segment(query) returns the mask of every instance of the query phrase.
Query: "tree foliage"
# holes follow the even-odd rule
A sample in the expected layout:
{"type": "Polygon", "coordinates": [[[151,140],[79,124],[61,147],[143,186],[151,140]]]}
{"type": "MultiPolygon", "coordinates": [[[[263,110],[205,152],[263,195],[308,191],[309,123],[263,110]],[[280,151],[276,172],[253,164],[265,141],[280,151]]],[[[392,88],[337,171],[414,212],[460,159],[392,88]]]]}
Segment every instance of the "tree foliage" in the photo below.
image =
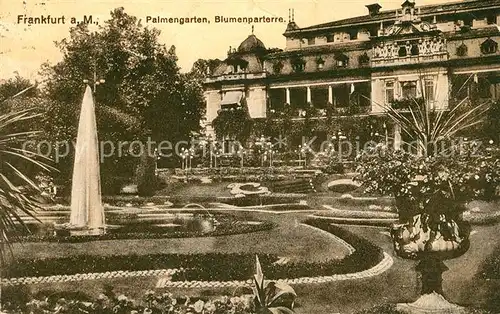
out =
{"type": "MultiPolygon", "coordinates": [[[[188,75],[180,73],[174,46],[168,48],[159,42],[160,30],[140,26],[137,18],[126,13],[123,8],[118,8],[111,12],[111,18],[95,32],[90,31],[87,25],[83,24],[71,29],[69,37],[56,43],[64,57],[62,61],[52,66],[45,65],[43,72],[48,82],[46,88],[51,101],[45,117],[47,135],[54,141],[73,141],[76,136],[78,114],[84,87],[83,80],[88,79],[91,85],[95,79],[104,79],[105,83],[97,85],[95,95],[99,140],[112,141],[115,145],[120,141],[146,140],[150,137],[155,142],[167,140],[173,143],[187,138],[191,130],[199,130],[199,122],[202,114],[203,100],[201,84],[190,79],[188,75]]],[[[106,159],[102,167],[103,173],[107,172],[132,175],[139,158],[126,157],[128,148],[124,147],[125,151],[106,159]]],[[[71,169],[71,154],[59,166],[64,169],[71,169]]],[[[63,171],[68,179],[69,171],[63,171]]]]}

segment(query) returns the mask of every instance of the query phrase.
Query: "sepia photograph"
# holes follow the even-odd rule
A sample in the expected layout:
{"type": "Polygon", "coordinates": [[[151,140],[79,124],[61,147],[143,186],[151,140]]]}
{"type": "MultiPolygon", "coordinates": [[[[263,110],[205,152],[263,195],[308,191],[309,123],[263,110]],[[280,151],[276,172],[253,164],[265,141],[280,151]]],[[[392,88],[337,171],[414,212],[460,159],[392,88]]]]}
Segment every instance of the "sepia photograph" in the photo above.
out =
{"type": "Polygon", "coordinates": [[[70,0],[0,0],[0,314],[500,314],[500,15],[500,0],[70,0]]]}

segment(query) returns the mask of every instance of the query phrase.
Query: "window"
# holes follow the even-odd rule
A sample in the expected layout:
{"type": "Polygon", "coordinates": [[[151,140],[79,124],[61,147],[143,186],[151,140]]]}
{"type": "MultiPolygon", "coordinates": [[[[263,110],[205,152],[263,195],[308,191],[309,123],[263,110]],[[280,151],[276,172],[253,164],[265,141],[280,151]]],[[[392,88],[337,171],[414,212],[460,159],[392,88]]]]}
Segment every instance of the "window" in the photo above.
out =
{"type": "Polygon", "coordinates": [[[487,24],[492,25],[492,24],[496,24],[496,15],[488,15],[487,18],[487,24]]]}
{"type": "Polygon", "coordinates": [[[491,98],[491,84],[488,78],[486,77],[479,77],[478,82],[478,89],[479,97],[482,98],[491,98]]]}
{"type": "Polygon", "coordinates": [[[481,44],[481,52],[484,54],[492,54],[497,52],[498,48],[498,43],[495,41],[489,38],[481,44]]]}
{"type": "Polygon", "coordinates": [[[335,62],[337,67],[347,67],[348,65],[349,58],[344,54],[340,54],[340,55],[335,56],[335,62]]]}
{"type": "Polygon", "coordinates": [[[336,63],[337,67],[346,67],[347,65],[345,61],[343,60],[336,60],[336,63]]]}
{"type": "Polygon", "coordinates": [[[457,48],[456,52],[457,56],[464,57],[462,56],[467,56],[468,52],[468,46],[463,43],[458,47],[457,48]]]}
{"type": "Polygon", "coordinates": [[[364,54],[359,56],[358,61],[360,66],[364,66],[369,65],[370,58],[369,57],[366,52],[364,54]]]}
{"type": "Polygon", "coordinates": [[[317,67],[319,70],[323,69],[325,62],[321,57],[321,56],[317,58],[316,61],[317,67]]]}
{"type": "Polygon", "coordinates": [[[426,79],[424,82],[424,91],[425,95],[424,95],[426,100],[431,102],[435,100],[434,89],[434,81],[431,79],[426,79]]]}
{"type": "Polygon", "coordinates": [[[305,61],[302,57],[298,56],[294,56],[291,60],[291,64],[294,71],[297,72],[303,72],[305,68],[305,61]]]}
{"type": "Polygon", "coordinates": [[[311,38],[308,38],[308,45],[314,45],[315,43],[315,37],[311,38]]]}
{"type": "Polygon", "coordinates": [[[358,36],[358,30],[356,29],[352,30],[350,30],[349,33],[350,39],[353,40],[357,40],[358,36]]]}
{"type": "Polygon", "coordinates": [[[334,42],[334,35],[332,34],[330,34],[326,36],[327,40],[327,42],[334,42]]]}
{"type": "Polygon", "coordinates": [[[402,93],[403,98],[408,99],[412,99],[416,98],[417,94],[417,82],[415,81],[409,81],[407,82],[403,82],[401,83],[402,93]]]}
{"type": "Polygon", "coordinates": [[[465,26],[472,27],[473,25],[473,18],[468,16],[469,17],[465,17],[463,20],[464,27],[465,26]]]}
{"type": "Polygon", "coordinates": [[[274,73],[278,74],[281,73],[281,72],[283,68],[283,63],[280,61],[278,61],[273,64],[273,69],[274,73]]]}
{"type": "Polygon", "coordinates": [[[418,44],[413,44],[411,47],[411,55],[415,56],[419,55],[419,49],[418,44]]]}
{"type": "Polygon", "coordinates": [[[407,55],[407,50],[405,46],[400,46],[399,49],[398,53],[399,57],[406,57],[407,55]]]}
{"type": "Polygon", "coordinates": [[[349,106],[350,98],[351,87],[350,84],[337,84],[332,87],[333,91],[333,95],[334,107],[337,108],[342,108],[347,107],[349,106]]]}
{"type": "Polygon", "coordinates": [[[385,101],[386,105],[390,104],[394,101],[395,97],[395,86],[394,81],[386,81],[385,86],[385,101]]]}

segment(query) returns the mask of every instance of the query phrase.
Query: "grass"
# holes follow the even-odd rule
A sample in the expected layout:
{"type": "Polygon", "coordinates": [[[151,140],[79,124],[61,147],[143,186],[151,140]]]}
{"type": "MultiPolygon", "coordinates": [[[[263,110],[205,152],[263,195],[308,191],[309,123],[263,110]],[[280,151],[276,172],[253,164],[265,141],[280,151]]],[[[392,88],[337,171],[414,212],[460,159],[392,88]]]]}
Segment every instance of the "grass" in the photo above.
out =
{"type": "MultiPolygon", "coordinates": [[[[241,235],[197,238],[190,238],[110,240],[81,243],[49,243],[45,242],[35,243],[16,243],[13,248],[16,258],[46,258],[70,256],[82,254],[101,255],[105,256],[109,255],[133,253],[138,254],[152,254],[165,252],[182,254],[215,252],[220,253],[250,253],[257,252],[273,254],[290,258],[290,260],[309,260],[320,261],[333,258],[341,258],[348,252],[343,246],[321,232],[301,225],[288,217],[279,217],[286,220],[286,226],[281,225],[271,230],[264,231],[241,235]]],[[[247,218],[251,219],[255,216],[251,213],[247,213],[247,218]]],[[[273,220],[279,223],[279,218],[273,220]]],[[[263,216],[256,214],[256,218],[263,216]]]]}
{"type": "Polygon", "coordinates": [[[327,217],[348,218],[361,218],[370,219],[374,218],[385,219],[398,219],[398,214],[396,213],[380,211],[374,211],[352,210],[343,210],[334,208],[330,206],[327,207],[325,206],[326,211],[317,214],[315,215],[327,217]]]}
{"type": "MultiPolygon", "coordinates": [[[[257,245],[255,249],[278,255],[285,254],[299,260],[308,259],[320,261],[338,255],[340,259],[345,254],[328,236],[313,230],[304,229],[299,222],[309,214],[296,214],[276,215],[272,214],[244,212],[237,214],[250,219],[254,218],[273,221],[280,225],[275,230],[243,236],[218,237],[204,240],[200,243],[195,239],[188,239],[187,242],[174,239],[147,241],[119,241],[104,241],[92,246],[35,244],[15,245],[16,254],[24,256],[66,256],[66,254],[78,254],[82,249],[99,254],[121,250],[128,252],[136,251],[140,253],[187,251],[209,251],[215,248],[220,251],[252,251],[252,246],[257,245]]],[[[296,314],[323,313],[327,314],[336,313],[349,314],[384,304],[415,301],[419,295],[419,283],[415,269],[415,261],[394,257],[394,265],[381,275],[360,280],[350,280],[318,284],[296,285],[292,286],[298,294],[296,314]]],[[[473,226],[474,234],[471,235],[471,248],[463,256],[445,262],[450,270],[444,273],[443,289],[448,300],[463,306],[482,307],[488,303],[493,312],[500,312],[500,280],[493,279],[489,280],[475,278],[483,259],[490,255],[499,243],[500,224],[484,226],[473,226]]],[[[58,283],[29,286],[36,291],[51,289],[66,291],[82,291],[95,297],[102,291],[101,287],[107,283],[112,284],[117,292],[140,298],[146,289],[154,289],[158,278],[153,277],[143,278],[116,278],[105,280],[84,281],[76,283],[58,283]]],[[[392,243],[384,228],[356,226],[346,226],[349,230],[383,248],[386,253],[393,254],[392,243]]],[[[159,289],[172,292],[176,295],[192,295],[190,296],[232,294],[234,289],[221,288],[213,289],[178,289],[159,289]]]]}

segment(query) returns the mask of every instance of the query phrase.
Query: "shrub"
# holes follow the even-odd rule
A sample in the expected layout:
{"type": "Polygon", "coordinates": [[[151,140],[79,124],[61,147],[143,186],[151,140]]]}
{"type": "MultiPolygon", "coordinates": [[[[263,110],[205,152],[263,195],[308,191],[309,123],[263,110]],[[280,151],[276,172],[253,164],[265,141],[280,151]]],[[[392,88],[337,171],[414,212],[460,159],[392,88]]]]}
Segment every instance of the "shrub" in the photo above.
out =
{"type": "Polygon", "coordinates": [[[386,305],[381,305],[368,309],[363,310],[356,313],[357,314],[404,314],[404,312],[402,312],[396,309],[396,305],[394,304],[384,304],[386,305]]]}
{"type": "Polygon", "coordinates": [[[500,246],[497,246],[491,254],[485,258],[485,259],[481,264],[478,270],[477,274],[478,278],[491,280],[494,279],[500,279],[500,246]]]}

